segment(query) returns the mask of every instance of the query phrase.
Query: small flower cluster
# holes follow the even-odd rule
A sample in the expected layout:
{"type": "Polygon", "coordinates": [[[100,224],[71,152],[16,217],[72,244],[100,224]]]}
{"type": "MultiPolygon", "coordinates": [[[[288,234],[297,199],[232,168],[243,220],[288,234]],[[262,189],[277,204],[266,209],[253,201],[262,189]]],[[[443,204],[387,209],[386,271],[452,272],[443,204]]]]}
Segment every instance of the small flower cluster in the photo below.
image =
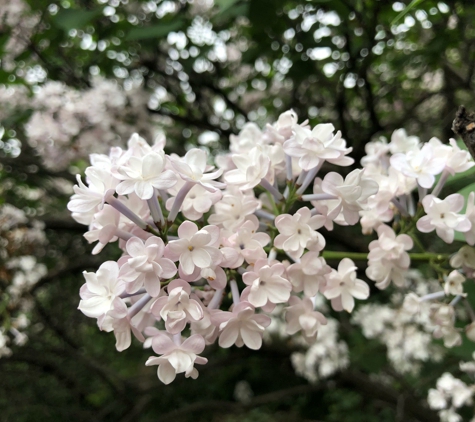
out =
{"type": "Polygon", "coordinates": [[[28,142],[40,155],[45,166],[53,170],[63,170],[79,158],[86,158],[91,152],[104,153],[113,145],[124,144],[126,139],[136,130],[154,137],[151,118],[146,112],[147,97],[138,81],[127,91],[113,81],[97,77],[92,79],[92,87],[81,91],[72,88],[61,82],[49,81],[35,90],[32,99],[28,98],[28,105],[33,108],[33,112],[25,126],[25,130],[28,142]],[[134,121],[133,128],[128,122],[134,121]]]}
{"type": "MultiPolygon", "coordinates": [[[[192,148],[182,157],[165,154],[163,139],[151,146],[138,135],[133,135],[126,150],[112,147],[109,155],[91,155],[91,166],[86,169],[86,184],[79,178],[68,207],[77,222],[90,226],[85,236],[89,242],[97,242],[92,253],[97,254],[109,243],[117,241],[123,253],[118,261],[107,261],[94,273],[84,272],[86,282],[81,289],[79,309],[86,315],[97,320],[100,330],[114,331],[119,352],[129,347],[133,335],[160,356],[148,358],[147,365],[158,365],[158,378],[167,385],[180,373],[195,378],[198,374],[195,365],[207,363],[201,355],[206,345],[216,342],[222,347],[243,346],[256,350],[261,347],[264,333],[271,323],[270,313],[276,306],[284,307],[286,331],[290,336],[299,333],[308,344],[315,343],[319,330],[330,321],[314,306],[325,297],[335,312],[353,312],[356,300],[367,300],[370,290],[368,284],[357,277],[357,267],[352,259],[326,250],[326,241],[321,229],[333,230],[335,224],[345,226],[361,223],[365,233],[377,230],[378,238],[369,245],[367,276],[382,290],[392,282],[398,287],[404,287],[414,241],[410,235],[416,228],[423,233],[433,230],[446,242],[452,242],[455,230],[470,234],[472,228],[470,212],[459,215],[461,195],[452,195],[441,201],[436,197],[450,174],[464,171],[474,165],[468,154],[453,143],[445,146],[435,139],[421,147],[417,138],[409,137],[401,130],[395,132],[390,144],[380,141],[368,144],[368,155],[361,160],[364,168],[351,171],[344,177],[336,172],[327,172],[323,178],[318,177],[324,163],[345,167],[353,164],[346,142],[331,124],[320,124],[311,129],[306,121],[299,124],[295,112],[287,111],[263,130],[252,123],[246,124],[238,136],[230,136],[230,153],[216,157],[217,168],[209,164],[207,151],[192,148]],[[336,269],[327,265],[326,258],[342,258],[336,269]],[[439,182],[430,195],[425,195],[440,172],[439,182]],[[422,205],[417,208],[412,193],[416,188],[422,205]],[[392,229],[387,223],[395,219],[392,229]],[[422,206],[427,215],[422,218],[422,206]]],[[[433,334],[454,345],[453,319],[434,309],[433,319],[440,330],[433,334]]],[[[447,294],[460,296],[459,280],[455,274],[448,277],[447,294]]]]}
{"type": "Polygon", "coordinates": [[[46,266],[38,262],[34,255],[47,243],[42,223],[34,220],[29,228],[27,225],[28,219],[23,211],[9,204],[2,204],[0,208],[0,274],[2,282],[0,289],[0,307],[4,310],[2,314],[2,322],[0,328],[0,357],[11,354],[9,343],[13,342],[16,346],[25,344],[28,338],[24,330],[30,325],[29,312],[33,305],[33,301],[28,294],[35,285],[47,272],[46,266]]]}
{"type": "MultiPolygon", "coordinates": [[[[442,422],[463,422],[462,416],[456,412],[463,406],[469,406],[473,404],[473,397],[475,393],[475,384],[468,385],[460,379],[456,378],[450,373],[446,372],[437,380],[436,389],[430,389],[428,395],[428,403],[431,408],[439,411],[439,416],[442,422]]],[[[460,370],[469,376],[472,380],[475,373],[475,353],[471,362],[460,362],[460,370]]],[[[471,422],[475,421],[475,418],[471,418],[471,422]]]]}
{"type": "Polygon", "coordinates": [[[442,360],[444,349],[432,341],[432,334],[436,327],[431,318],[431,304],[429,300],[417,301],[416,307],[412,306],[411,298],[422,296],[430,297],[429,291],[437,290],[439,283],[435,280],[426,280],[418,270],[410,270],[404,279],[419,296],[412,293],[404,299],[399,292],[393,294],[389,303],[385,304],[375,303],[362,305],[352,316],[352,322],[361,327],[363,335],[368,339],[376,339],[387,347],[387,357],[396,371],[403,374],[408,373],[416,375],[420,372],[423,363],[428,361],[437,362],[442,360]]]}

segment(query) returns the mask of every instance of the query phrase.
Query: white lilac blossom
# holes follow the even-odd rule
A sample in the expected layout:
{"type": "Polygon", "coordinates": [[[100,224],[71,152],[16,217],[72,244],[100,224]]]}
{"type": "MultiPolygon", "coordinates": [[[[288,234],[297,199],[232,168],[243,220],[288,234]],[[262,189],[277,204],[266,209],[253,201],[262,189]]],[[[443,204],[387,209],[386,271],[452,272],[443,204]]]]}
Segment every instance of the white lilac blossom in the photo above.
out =
{"type": "Polygon", "coordinates": [[[334,164],[345,166],[353,163],[352,159],[346,156],[353,148],[346,148],[346,143],[341,137],[341,132],[333,133],[335,128],[332,124],[319,124],[312,130],[297,125],[293,126],[294,136],[284,143],[284,150],[289,156],[299,158],[299,165],[303,170],[308,171],[320,165],[324,161],[328,161],[334,164]]]}
{"type": "MultiPolygon", "coordinates": [[[[200,184],[195,184],[189,191],[185,197],[182,204],[181,203],[180,211],[186,218],[192,221],[195,221],[202,218],[203,214],[208,212],[211,208],[214,205],[222,198],[222,194],[220,190],[210,191],[208,190],[200,184]]],[[[166,207],[168,211],[171,211],[177,195],[179,191],[186,183],[179,181],[173,188],[169,189],[169,193],[174,194],[174,196],[169,198],[166,202],[166,207]]]]}
{"type": "Polygon", "coordinates": [[[325,245],[325,241],[322,235],[315,230],[322,227],[325,219],[323,216],[319,215],[312,216],[309,208],[303,207],[297,211],[294,215],[284,214],[278,216],[275,221],[275,224],[280,233],[274,240],[274,245],[278,248],[283,250],[294,258],[300,258],[306,248],[310,250],[314,250],[319,251],[323,249],[325,245]]]}
{"type": "Polygon", "coordinates": [[[260,148],[255,147],[245,154],[236,154],[232,156],[232,160],[236,168],[225,173],[224,176],[225,183],[239,187],[239,189],[244,190],[251,189],[258,185],[267,174],[270,166],[270,159],[260,148]]]}
{"type": "Polygon", "coordinates": [[[461,345],[462,340],[461,334],[458,329],[454,327],[455,321],[455,312],[454,308],[451,304],[437,303],[431,304],[431,320],[435,328],[433,332],[434,338],[439,338],[443,339],[445,347],[450,348],[461,345]]]}
{"type": "MultiPolygon", "coordinates": [[[[338,322],[328,316],[330,304],[335,311],[354,312],[355,301],[369,298],[369,285],[357,278],[357,263],[368,260],[366,274],[380,289],[398,287],[389,304],[361,305],[350,321],[361,327],[364,337],[380,340],[388,349],[388,360],[398,372],[417,374],[424,362],[441,360],[443,347],[432,341],[441,337],[446,348],[458,345],[464,337],[475,339],[475,327],[457,307],[466,294],[463,283],[475,270],[475,249],[465,245],[451,259],[445,251],[409,253],[414,244],[423,249],[418,233],[435,230],[442,239],[451,243],[457,230],[465,233],[468,244],[473,244],[474,195],[470,194],[466,214],[460,214],[464,200],[458,193],[439,200],[438,195],[449,176],[474,166],[472,160],[452,142],[444,144],[434,138],[421,148],[419,138],[407,135],[402,129],[394,132],[389,143],[382,138],[367,145],[367,156],[362,158],[363,169],[352,169],[344,178],[338,170],[328,173],[321,165],[346,166],[352,164],[351,151],[332,124],[321,124],[312,129],[306,120],[299,124],[296,113],[289,111],[261,130],[255,123],[245,125],[239,135],[231,137],[231,153],[218,157],[219,171],[212,166],[204,149],[190,149],[184,157],[165,154],[165,138],[161,135],[152,146],[135,133],[124,148],[112,148],[109,154],[91,154],[91,166],[86,169],[86,184],[79,178],[68,206],[77,221],[90,227],[85,237],[96,244],[92,252],[97,255],[106,244],[116,242],[123,255],[116,261],[106,261],[96,273],[85,273],[86,283],[81,289],[80,311],[97,321],[99,329],[115,334],[117,351],[128,349],[134,338],[162,356],[149,358],[146,365],[158,365],[158,378],[168,385],[180,372],[195,379],[198,374],[194,365],[207,363],[200,355],[206,344],[217,343],[220,347],[245,346],[256,351],[277,333],[292,344],[308,350],[291,355],[295,371],[313,382],[349,365],[348,346],[337,338],[338,322]],[[344,226],[360,223],[365,235],[377,231],[378,239],[371,241],[367,252],[329,251],[324,234],[333,230],[335,223],[344,226]],[[428,261],[444,285],[415,274],[409,265],[428,261]],[[438,183],[429,196],[426,190],[442,171],[438,183]],[[337,269],[328,265],[340,259],[337,269]],[[427,215],[421,217],[420,201],[427,215]],[[449,260],[455,271],[446,270],[449,260]]],[[[0,234],[11,229],[8,221],[3,225],[0,212],[0,234]]],[[[21,336],[4,340],[4,349],[12,342],[22,342],[21,336]]],[[[18,218],[14,225],[26,224],[26,219],[18,218]]],[[[453,406],[441,410],[449,412],[453,406]]]]}
{"type": "Polygon", "coordinates": [[[77,175],[77,180],[79,185],[74,185],[74,194],[71,198],[68,204],[68,208],[72,213],[72,217],[78,222],[82,224],[90,224],[94,215],[104,203],[107,194],[114,190],[119,182],[110,172],[93,167],[89,167],[86,171],[86,178],[88,185],[83,183],[79,175],[77,175]]]}
{"type": "MultiPolygon", "coordinates": [[[[267,258],[267,255],[263,248],[271,241],[270,236],[266,233],[258,232],[259,226],[259,221],[253,214],[239,227],[235,233],[231,234],[224,232],[226,236],[223,236],[222,243],[225,247],[233,248],[236,252],[233,256],[233,263],[232,261],[228,263],[228,267],[240,267],[243,263],[245,261],[250,264],[254,264],[257,260],[267,258]]],[[[223,254],[226,254],[226,250],[222,249],[223,254]]]]}
{"type": "Polygon", "coordinates": [[[271,319],[267,315],[259,314],[255,314],[255,309],[253,305],[248,302],[243,301],[233,307],[232,312],[223,312],[215,314],[212,318],[219,327],[221,333],[219,339],[219,343],[220,347],[226,348],[230,347],[234,344],[238,347],[245,345],[249,348],[255,350],[261,349],[262,341],[262,336],[266,327],[270,325],[271,319]]]}
{"type": "Polygon", "coordinates": [[[126,195],[135,192],[140,199],[150,199],[154,194],[154,188],[159,190],[168,189],[175,185],[177,181],[177,177],[175,173],[170,170],[165,169],[166,164],[164,153],[159,151],[155,151],[148,154],[143,157],[138,157],[134,156],[130,157],[126,164],[118,167],[117,172],[117,177],[122,181],[117,185],[116,190],[119,195],[126,195]]]}
{"type": "Polygon", "coordinates": [[[157,357],[151,357],[146,361],[145,365],[149,366],[154,365],[158,365],[157,374],[159,379],[165,384],[171,383],[179,373],[185,373],[186,377],[198,378],[198,371],[194,368],[194,364],[207,364],[207,359],[197,355],[204,350],[205,342],[201,336],[196,334],[191,336],[185,340],[182,344],[178,345],[171,340],[165,333],[161,332],[152,339],[152,347],[155,352],[163,356],[157,357]]]}
{"type": "Polygon", "coordinates": [[[305,295],[310,298],[315,296],[319,290],[321,286],[325,286],[326,282],[326,277],[331,271],[331,267],[327,265],[324,258],[318,256],[318,252],[314,252],[310,251],[301,257],[300,261],[289,266],[287,269],[288,278],[292,285],[293,291],[298,293],[303,291],[305,295]]]}
{"type": "Polygon", "coordinates": [[[107,313],[112,312],[118,316],[125,316],[127,313],[127,308],[120,296],[125,291],[125,281],[119,278],[119,267],[117,263],[113,261],[106,261],[100,267],[96,273],[88,272],[83,272],[87,283],[83,285],[80,292],[81,296],[81,300],[78,308],[88,317],[97,318],[107,313]]]}
{"type": "Polygon", "coordinates": [[[467,280],[461,273],[456,270],[452,270],[445,280],[444,289],[446,295],[455,295],[453,296],[459,295],[464,296],[463,287],[463,283],[467,280]]]}
{"type": "Polygon", "coordinates": [[[215,226],[207,226],[199,231],[197,225],[186,220],[178,229],[178,233],[179,239],[171,241],[166,247],[165,256],[175,261],[179,261],[179,265],[185,274],[190,275],[194,272],[196,267],[201,268],[206,268],[213,264],[219,264],[222,258],[222,256],[218,248],[216,247],[219,240],[219,234],[220,230],[215,226]]]}
{"type": "Polygon", "coordinates": [[[378,192],[378,184],[373,180],[364,176],[364,170],[356,169],[347,175],[344,180],[340,174],[333,172],[327,174],[323,180],[316,178],[314,184],[313,195],[308,195],[308,199],[316,198],[312,203],[319,212],[322,206],[328,207],[322,214],[326,215],[328,219],[334,220],[340,224],[355,225],[359,220],[359,212],[366,209],[368,198],[378,192]],[[319,195],[324,200],[318,201],[319,195]],[[326,193],[329,198],[324,198],[326,193]]]}
{"type": "Polygon", "coordinates": [[[329,318],[326,325],[322,325],[318,332],[318,340],[311,344],[305,352],[296,352],[292,354],[291,359],[293,365],[298,375],[302,376],[313,383],[321,379],[328,378],[336,372],[345,369],[349,363],[349,353],[347,344],[338,338],[338,323],[336,319],[329,318]]]}
{"type": "Polygon", "coordinates": [[[261,206],[260,201],[255,198],[253,191],[250,193],[237,189],[233,189],[228,187],[228,189],[224,191],[222,199],[214,205],[214,213],[209,216],[208,222],[213,225],[217,225],[231,231],[233,231],[240,226],[245,220],[247,216],[252,215],[261,206]]]}
{"type": "Polygon", "coordinates": [[[168,296],[161,296],[152,304],[151,311],[155,316],[160,317],[165,321],[165,326],[168,332],[172,334],[177,334],[183,331],[187,322],[196,322],[202,319],[204,315],[203,311],[198,302],[190,297],[191,289],[190,285],[185,280],[175,279],[167,286],[168,296]]]}
{"type": "Polygon", "coordinates": [[[220,182],[213,180],[222,175],[222,169],[209,173],[215,167],[207,165],[207,153],[203,150],[194,148],[188,151],[182,160],[176,157],[172,157],[171,164],[181,178],[185,181],[200,185],[207,190],[211,192],[215,192],[220,188],[224,188],[226,185],[220,182]]]}
{"type": "Polygon", "coordinates": [[[438,236],[448,243],[452,243],[454,238],[455,230],[462,232],[466,232],[471,229],[471,223],[465,215],[457,214],[463,207],[464,200],[461,194],[452,194],[442,200],[431,195],[427,195],[422,202],[425,211],[427,215],[418,220],[417,225],[418,230],[425,233],[431,232],[435,229],[438,236]]]}
{"type": "Polygon", "coordinates": [[[251,271],[243,273],[243,282],[250,287],[249,296],[249,302],[256,307],[263,307],[268,301],[274,304],[287,302],[290,296],[291,288],[291,284],[286,278],[282,277],[285,272],[285,267],[279,263],[271,264],[265,259],[256,261],[251,271]]]}
{"type": "MultiPolygon", "coordinates": [[[[23,90],[15,87],[15,97],[23,97],[23,101],[34,111],[26,124],[25,131],[28,142],[39,154],[46,167],[55,170],[63,170],[68,168],[72,160],[85,159],[92,153],[104,153],[113,145],[125,146],[125,142],[133,132],[145,133],[149,139],[155,135],[156,124],[148,112],[146,107],[149,96],[140,82],[135,80],[128,89],[122,88],[118,82],[98,77],[92,77],[90,88],[80,91],[56,81],[47,81],[36,88],[32,97],[24,95],[23,90]]],[[[24,23],[30,20],[24,16],[21,24],[14,30],[21,34],[22,44],[27,40],[24,23]]],[[[15,98],[14,103],[21,104],[21,98],[15,98]]],[[[13,98],[8,99],[2,96],[10,105],[13,98]]]]}
{"type": "Polygon", "coordinates": [[[308,343],[314,342],[316,340],[319,328],[323,325],[327,325],[327,320],[322,313],[315,311],[313,303],[309,298],[305,297],[301,299],[296,296],[292,296],[289,300],[290,307],[286,308],[287,333],[292,335],[301,330],[304,338],[308,343]]]}
{"type": "Polygon", "coordinates": [[[452,374],[446,372],[437,380],[436,389],[430,389],[428,393],[428,402],[430,407],[435,410],[439,410],[439,415],[442,421],[446,421],[450,422],[455,421],[462,421],[461,416],[455,410],[461,407],[472,404],[475,391],[475,385],[470,386],[459,379],[455,378],[452,374]]]}
{"type": "Polygon", "coordinates": [[[368,265],[366,272],[367,277],[376,282],[376,286],[381,289],[387,288],[391,281],[398,287],[403,287],[405,283],[405,274],[410,264],[410,258],[406,251],[412,249],[413,245],[413,241],[408,235],[404,234],[396,236],[393,230],[387,225],[382,224],[377,228],[378,240],[373,241],[369,244],[368,265]]]}
{"type": "Polygon", "coordinates": [[[323,293],[326,298],[331,300],[332,307],[337,311],[345,310],[350,313],[353,309],[355,304],[354,299],[367,299],[369,295],[369,286],[363,281],[357,278],[356,272],[357,268],[352,260],[348,258],[344,258],[338,265],[338,271],[332,269],[331,273],[327,275],[327,283],[323,293]]]}
{"type": "Polygon", "coordinates": [[[437,156],[435,153],[433,145],[427,143],[419,150],[411,150],[405,153],[397,153],[392,156],[390,160],[391,164],[393,167],[407,176],[415,178],[421,187],[426,188],[431,188],[435,181],[435,175],[440,174],[444,168],[446,158],[437,156]]]}
{"type": "Polygon", "coordinates": [[[148,238],[145,242],[137,237],[130,238],[126,244],[126,250],[129,255],[124,255],[122,259],[124,262],[120,269],[120,278],[128,283],[126,289],[128,293],[134,293],[143,287],[153,297],[158,296],[161,288],[160,279],[169,279],[175,275],[177,271],[175,264],[171,260],[164,257],[165,247],[162,239],[154,236],[148,238]]]}
{"type": "Polygon", "coordinates": [[[450,260],[450,264],[453,268],[457,268],[466,267],[471,269],[475,269],[475,248],[470,246],[466,245],[461,247],[459,251],[452,256],[450,260]]]}
{"type": "Polygon", "coordinates": [[[420,373],[423,363],[429,361],[436,362],[440,361],[444,353],[440,346],[432,342],[433,325],[430,318],[431,304],[429,300],[422,300],[413,293],[407,295],[401,304],[401,295],[396,293],[391,296],[390,303],[384,304],[375,303],[361,305],[352,316],[352,321],[361,327],[363,335],[368,339],[374,339],[385,345],[387,349],[387,357],[396,371],[402,374],[408,373],[415,375],[420,373]]]}
{"type": "Polygon", "coordinates": [[[391,136],[391,141],[388,145],[390,150],[392,154],[401,153],[405,153],[411,151],[418,151],[420,144],[420,139],[415,136],[408,136],[405,129],[399,129],[395,130],[391,136]]]}

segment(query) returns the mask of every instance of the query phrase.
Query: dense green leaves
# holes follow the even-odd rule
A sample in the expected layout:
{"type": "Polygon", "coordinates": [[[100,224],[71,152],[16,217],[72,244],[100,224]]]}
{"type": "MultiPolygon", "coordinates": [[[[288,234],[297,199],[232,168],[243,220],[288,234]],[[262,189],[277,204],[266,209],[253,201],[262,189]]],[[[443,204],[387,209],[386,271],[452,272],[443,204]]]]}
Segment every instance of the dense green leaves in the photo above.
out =
{"type": "Polygon", "coordinates": [[[67,32],[68,32],[72,29],[81,29],[87,25],[91,23],[97,18],[103,14],[103,9],[98,8],[94,10],[67,9],[63,9],[56,15],[52,19],[55,24],[60,28],[67,32]]]}
{"type": "Polygon", "coordinates": [[[185,28],[185,21],[180,19],[175,19],[168,22],[164,22],[151,26],[140,27],[134,28],[129,31],[126,36],[126,41],[138,41],[152,39],[157,40],[167,36],[169,32],[176,31],[185,28]]]}

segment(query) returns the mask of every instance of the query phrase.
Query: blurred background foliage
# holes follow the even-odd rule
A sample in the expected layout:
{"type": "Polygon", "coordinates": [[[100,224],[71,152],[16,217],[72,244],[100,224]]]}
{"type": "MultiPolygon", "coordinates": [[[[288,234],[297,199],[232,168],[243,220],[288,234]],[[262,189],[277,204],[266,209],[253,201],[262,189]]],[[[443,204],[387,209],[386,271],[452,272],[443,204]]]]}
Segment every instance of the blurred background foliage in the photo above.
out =
{"type": "MultiPolygon", "coordinates": [[[[87,90],[95,77],[117,80],[117,86],[126,91],[139,84],[148,96],[142,111],[166,132],[168,152],[182,153],[192,145],[200,145],[215,153],[227,148],[229,136],[238,132],[248,120],[262,126],[290,108],[312,124],[332,121],[352,148],[357,164],[368,141],[401,127],[425,141],[436,135],[445,142],[452,136],[451,123],[459,104],[474,109],[475,33],[475,5],[472,0],[414,2],[375,0],[192,0],[187,1],[133,0],[28,0],[21,23],[13,28],[0,21],[0,84],[5,88],[22,86],[28,99],[47,81],[58,81],[76,90],[87,90]],[[11,39],[15,34],[19,48],[12,52],[11,39]]],[[[34,253],[48,271],[26,294],[30,306],[27,344],[12,347],[12,355],[0,358],[0,421],[39,421],[271,421],[438,421],[437,415],[425,407],[424,398],[442,369],[434,363],[425,365],[419,377],[401,376],[389,366],[383,345],[365,338],[351,326],[348,316],[339,314],[341,336],[349,346],[351,366],[330,378],[312,385],[295,374],[289,358],[292,350],[286,342],[276,339],[256,352],[246,349],[208,349],[209,364],[202,368],[197,381],[181,379],[166,387],[157,380],[155,369],[143,366],[148,353],[137,343],[122,353],[115,352],[113,335],[98,331],[95,323],[77,311],[83,270],[94,271],[104,259],[116,259],[118,251],[109,245],[99,259],[90,255],[91,248],[82,237],[84,229],[67,216],[68,193],[58,181],[75,181],[73,174],[87,166],[80,153],[69,168],[51,169],[25,139],[25,125],[33,111],[27,100],[21,106],[3,99],[0,108],[1,139],[0,144],[0,201],[20,207],[31,220],[23,224],[28,229],[33,218],[44,224],[47,241],[34,253]],[[24,194],[36,188],[46,193],[40,197],[24,194]]],[[[370,237],[362,238],[356,229],[353,238],[335,231],[327,242],[335,249],[366,252],[370,237]]],[[[466,344],[449,352],[443,364],[447,370],[457,367],[460,358],[470,358],[473,346],[466,344]]],[[[1,301],[0,314],[6,327],[14,311],[1,301]]],[[[0,290],[9,284],[8,268],[2,265],[0,290]]],[[[374,292],[376,300],[388,301],[388,292],[374,292]]],[[[0,13],[10,0],[0,0],[0,13]]]]}

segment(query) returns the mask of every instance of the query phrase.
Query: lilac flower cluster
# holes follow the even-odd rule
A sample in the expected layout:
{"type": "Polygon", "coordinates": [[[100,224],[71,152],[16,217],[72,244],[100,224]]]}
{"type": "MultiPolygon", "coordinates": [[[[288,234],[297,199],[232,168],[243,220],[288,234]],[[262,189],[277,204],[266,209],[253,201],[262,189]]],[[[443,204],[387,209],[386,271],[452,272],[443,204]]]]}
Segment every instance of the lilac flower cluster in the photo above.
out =
{"type": "MultiPolygon", "coordinates": [[[[361,168],[342,176],[336,172],[327,172],[323,178],[318,177],[323,164],[348,167],[355,161],[347,155],[352,151],[332,124],[320,124],[311,129],[306,121],[299,124],[294,111],[287,111],[273,124],[262,130],[253,123],[246,124],[238,136],[230,136],[230,153],[216,157],[217,168],[209,164],[207,151],[192,148],[182,157],[165,154],[163,139],[151,146],[137,134],[132,136],[126,149],[112,148],[109,155],[91,154],[91,166],[86,169],[86,184],[79,178],[68,207],[77,222],[90,226],[85,236],[89,242],[97,242],[92,253],[97,254],[109,243],[117,241],[123,253],[119,261],[105,261],[95,273],[84,272],[86,282],[81,289],[79,309],[87,316],[96,319],[101,330],[114,332],[118,351],[130,347],[132,334],[158,355],[149,358],[145,365],[158,365],[158,378],[167,385],[180,373],[193,378],[199,376],[194,364],[205,364],[207,360],[199,355],[207,345],[217,341],[220,347],[243,346],[256,350],[261,347],[264,332],[271,322],[270,314],[278,304],[285,307],[286,332],[292,335],[298,333],[309,343],[315,342],[320,327],[327,324],[327,318],[314,307],[322,296],[329,300],[334,311],[354,311],[355,299],[364,300],[369,297],[369,285],[357,277],[357,268],[350,256],[326,250],[326,241],[319,229],[333,230],[334,224],[345,226],[361,223],[364,234],[376,230],[378,238],[369,245],[367,276],[382,290],[392,282],[399,287],[404,286],[411,259],[407,251],[413,248],[412,231],[429,232],[434,230],[446,242],[453,241],[455,231],[463,232],[471,245],[475,234],[473,205],[465,214],[459,214],[464,202],[461,195],[453,194],[442,200],[437,197],[449,175],[467,170],[474,165],[467,152],[459,149],[453,140],[447,146],[434,138],[422,147],[417,138],[407,136],[403,130],[396,131],[389,143],[383,140],[369,143],[361,168]],[[336,270],[327,265],[325,258],[342,258],[336,270]],[[430,195],[426,195],[439,173],[440,179],[430,195]],[[421,204],[417,207],[412,191],[417,189],[421,204]],[[413,226],[405,231],[404,222],[413,226]],[[385,224],[394,220],[393,228],[385,224]]],[[[448,295],[464,294],[460,288],[450,286],[445,289],[448,295]]],[[[453,335],[453,324],[444,332],[440,336],[453,335]]],[[[460,284],[455,274],[449,279],[460,284]]]]}

